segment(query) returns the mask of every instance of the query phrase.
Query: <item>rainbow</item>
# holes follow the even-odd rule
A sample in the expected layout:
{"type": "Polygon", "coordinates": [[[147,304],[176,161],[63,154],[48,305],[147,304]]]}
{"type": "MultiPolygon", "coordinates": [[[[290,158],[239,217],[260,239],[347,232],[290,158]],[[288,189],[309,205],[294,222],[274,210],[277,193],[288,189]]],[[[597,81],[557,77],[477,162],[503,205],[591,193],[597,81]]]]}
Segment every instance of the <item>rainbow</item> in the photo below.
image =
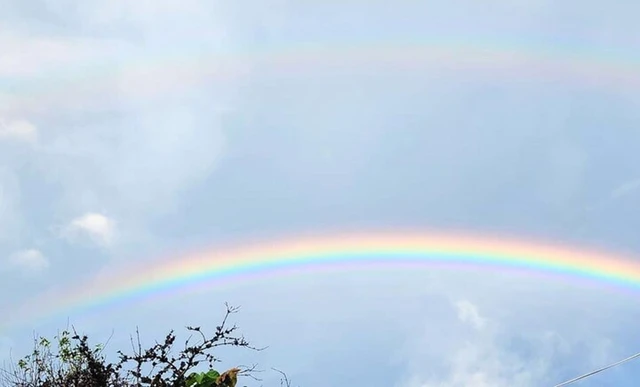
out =
{"type": "Polygon", "coordinates": [[[131,49],[111,58],[100,58],[77,65],[66,64],[60,68],[54,68],[34,78],[0,78],[0,87],[11,92],[0,93],[0,101],[17,109],[36,110],[63,104],[78,106],[89,103],[101,103],[104,93],[113,93],[120,98],[152,98],[164,92],[196,87],[208,81],[223,82],[252,77],[258,68],[261,74],[270,74],[279,77],[342,72],[357,74],[377,73],[383,70],[405,73],[440,76],[443,71],[454,71],[457,77],[480,73],[483,79],[490,77],[503,81],[550,81],[564,84],[578,81],[580,86],[634,90],[640,89],[640,54],[636,51],[619,47],[599,47],[578,41],[565,45],[533,39],[508,40],[503,37],[451,36],[434,36],[429,37],[399,38],[386,41],[369,39],[333,41],[301,42],[291,41],[278,46],[246,47],[239,50],[222,51],[206,50],[195,45],[185,45],[170,52],[147,52],[131,49]]]}
{"type": "Polygon", "coordinates": [[[550,274],[564,280],[579,280],[640,291],[640,262],[632,257],[547,243],[484,235],[474,235],[457,232],[365,232],[265,240],[237,247],[212,248],[198,253],[178,255],[172,258],[114,268],[73,288],[59,289],[35,300],[21,312],[20,321],[32,321],[79,311],[100,310],[106,307],[175,293],[186,289],[204,285],[209,287],[222,286],[225,282],[249,280],[270,275],[292,275],[301,271],[312,272],[316,270],[358,270],[375,267],[422,269],[454,268],[483,269],[499,271],[517,270],[529,275],[550,274]]]}

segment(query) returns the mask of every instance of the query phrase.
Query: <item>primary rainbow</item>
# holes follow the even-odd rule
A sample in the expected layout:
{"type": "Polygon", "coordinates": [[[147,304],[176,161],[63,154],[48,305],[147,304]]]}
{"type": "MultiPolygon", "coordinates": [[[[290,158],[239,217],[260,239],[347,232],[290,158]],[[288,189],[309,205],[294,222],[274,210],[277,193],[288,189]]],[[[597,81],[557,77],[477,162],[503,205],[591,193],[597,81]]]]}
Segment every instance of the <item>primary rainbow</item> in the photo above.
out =
{"type": "Polygon", "coordinates": [[[211,286],[222,285],[228,281],[240,281],[268,275],[283,275],[302,270],[312,271],[320,269],[365,269],[371,266],[403,267],[428,269],[465,267],[475,269],[483,268],[500,271],[515,269],[528,274],[544,273],[554,275],[566,280],[581,280],[640,291],[640,262],[626,256],[551,244],[484,235],[473,235],[456,232],[445,233],[429,232],[364,232],[270,240],[234,248],[220,248],[137,265],[117,268],[74,288],[49,293],[32,304],[29,313],[23,314],[22,319],[34,320],[90,310],[95,310],[157,295],[170,294],[186,288],[203,285],[211,286]]]}

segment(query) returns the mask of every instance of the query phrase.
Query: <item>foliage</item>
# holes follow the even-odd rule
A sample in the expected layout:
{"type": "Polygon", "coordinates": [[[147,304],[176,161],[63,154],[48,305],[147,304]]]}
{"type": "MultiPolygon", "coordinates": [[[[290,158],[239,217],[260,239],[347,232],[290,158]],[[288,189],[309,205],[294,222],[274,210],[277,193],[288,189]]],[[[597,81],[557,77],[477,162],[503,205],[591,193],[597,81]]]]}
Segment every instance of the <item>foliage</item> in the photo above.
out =
{"type": "Polygon", "coordinates": [[[211,387],[215,386],[217,381],[220,374],[212,369],[207,372],[193,373],[187,378],[186,383],[186,387],[211,387]]]}
{"type": "MultiPolygon", "coordinates": [[[[87,336],[66,330],[54,337],[56,349],[48,339],[41,337],[35,339],[33,351],[8,370],[0,370],[0,386],[5,387],[237,387],[238,376],[245,376],[258,380],[253,374],[256,370],[255,366],[244,368],[234,367],[220,374],[214,367],[214,363],[221,361],[211,352],[216,348],[226,346],[247,348],[258,351],[262,349],[252,347],[242,336],[236,334],[237,326],[228,326],[228,317],[239,309],[226,305],[226,312],[222,321],[211,335],[207,335],[198,327],[185,327],[201,339],[194,345],[190,336],[186,341],[183,348],[176,352],[174,349],[176,338],[173,330],[168,333],[162,342],[157,342],[151,347],[143,349],[139,333],[136,329],[136,343],[132,340],[133,354],[127,354],[117,350],[118,360],[114,362],[107,361],[103,354],[104,346],[98,344],[92,348],[89,344],[87,336]],[[198,372],[196,368],[205,363],[207,370],[198,372]]],[[[283,375],[282,384],[291,386],[285,374],[277,370],[283,375]]]]}

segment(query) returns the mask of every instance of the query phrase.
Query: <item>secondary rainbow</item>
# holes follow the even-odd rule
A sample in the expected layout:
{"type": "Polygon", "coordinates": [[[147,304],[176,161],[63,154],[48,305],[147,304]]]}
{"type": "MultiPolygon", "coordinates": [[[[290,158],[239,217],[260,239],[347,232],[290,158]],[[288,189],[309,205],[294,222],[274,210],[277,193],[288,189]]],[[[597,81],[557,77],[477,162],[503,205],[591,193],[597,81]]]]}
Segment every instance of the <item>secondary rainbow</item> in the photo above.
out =
{"type": "Polygon", "coordinates": [[[457,78],[469,72],[482,74],[482,79],[492,76],[501,81],[540,80],[617,89],[637,90],[640,86],[640,55],[629,47],[600,47],[579,41],[564,45],[523,37],[518,40],[509,40],[502,37],[454,36],[433,36],[397,37],[389,40],[371,39],[303,42],[289,41],[276,46],[246,47],[230,51],[217,51],[186,43],[167,52],[146,51],[133,47],[114,53],[112,57],[101,57],[80,64],[64,63],[57,68],[48,69],[37,76],[0,78],[0,86],[8,91],[2,95],[9,105],[17,109],[35,110],[62,104],[74,106],[90,103],[101,103],[106,92],[116,93],[119,98],[142,98],[146,101],[166,91],[196,87],[207,81],[225,82],[253,76],[255,69],[259,69],[259,75],[270,74],[287,78],[299,74],[307,76],[324,72],[347,71],[351,74],[386,71],[396,71],[402,73],[413,70],[423,75],[454,71],[457,78]]]}
{"type": "Polygon", "coordinates": [[[430,269],[466,267],[470,269],[517,270],[532,274],[550,274],[566,280],[576,279],[616,287],[640,290],[640,262],[631,257],[599,251],[511,238],[460,233],[408,232],[364,232],[265,240],[237,247],[214,248],[198,253],[180,255],[160,261],[156,260],[111,269],[74,288],[60,289],[37,299],[22,311],[20,321],[57,317],[65,318],[71,313],[82,313],[151,297],[165,295],[198,286],[222,286],[230,281],[237,282],[263,276],[276,275],[280,276],[293,275],[301,270],[358,270],[380,266],[430,269]]]}

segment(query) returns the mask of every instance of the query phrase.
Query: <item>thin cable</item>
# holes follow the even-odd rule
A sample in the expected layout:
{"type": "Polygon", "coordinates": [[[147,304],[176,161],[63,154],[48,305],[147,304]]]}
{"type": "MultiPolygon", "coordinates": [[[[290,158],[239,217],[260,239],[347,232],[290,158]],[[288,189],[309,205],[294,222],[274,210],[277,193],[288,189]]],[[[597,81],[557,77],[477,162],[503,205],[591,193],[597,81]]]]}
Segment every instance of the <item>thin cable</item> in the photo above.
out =
{"type": "Polygon", "coordinates": [[[559,387],[567,385],[573,383],[591,376],[611,368],[636,358],[640,357],[640,352],[627,358],[607,366],[569,380],[556,385],[553,387],[559,387]]]}

